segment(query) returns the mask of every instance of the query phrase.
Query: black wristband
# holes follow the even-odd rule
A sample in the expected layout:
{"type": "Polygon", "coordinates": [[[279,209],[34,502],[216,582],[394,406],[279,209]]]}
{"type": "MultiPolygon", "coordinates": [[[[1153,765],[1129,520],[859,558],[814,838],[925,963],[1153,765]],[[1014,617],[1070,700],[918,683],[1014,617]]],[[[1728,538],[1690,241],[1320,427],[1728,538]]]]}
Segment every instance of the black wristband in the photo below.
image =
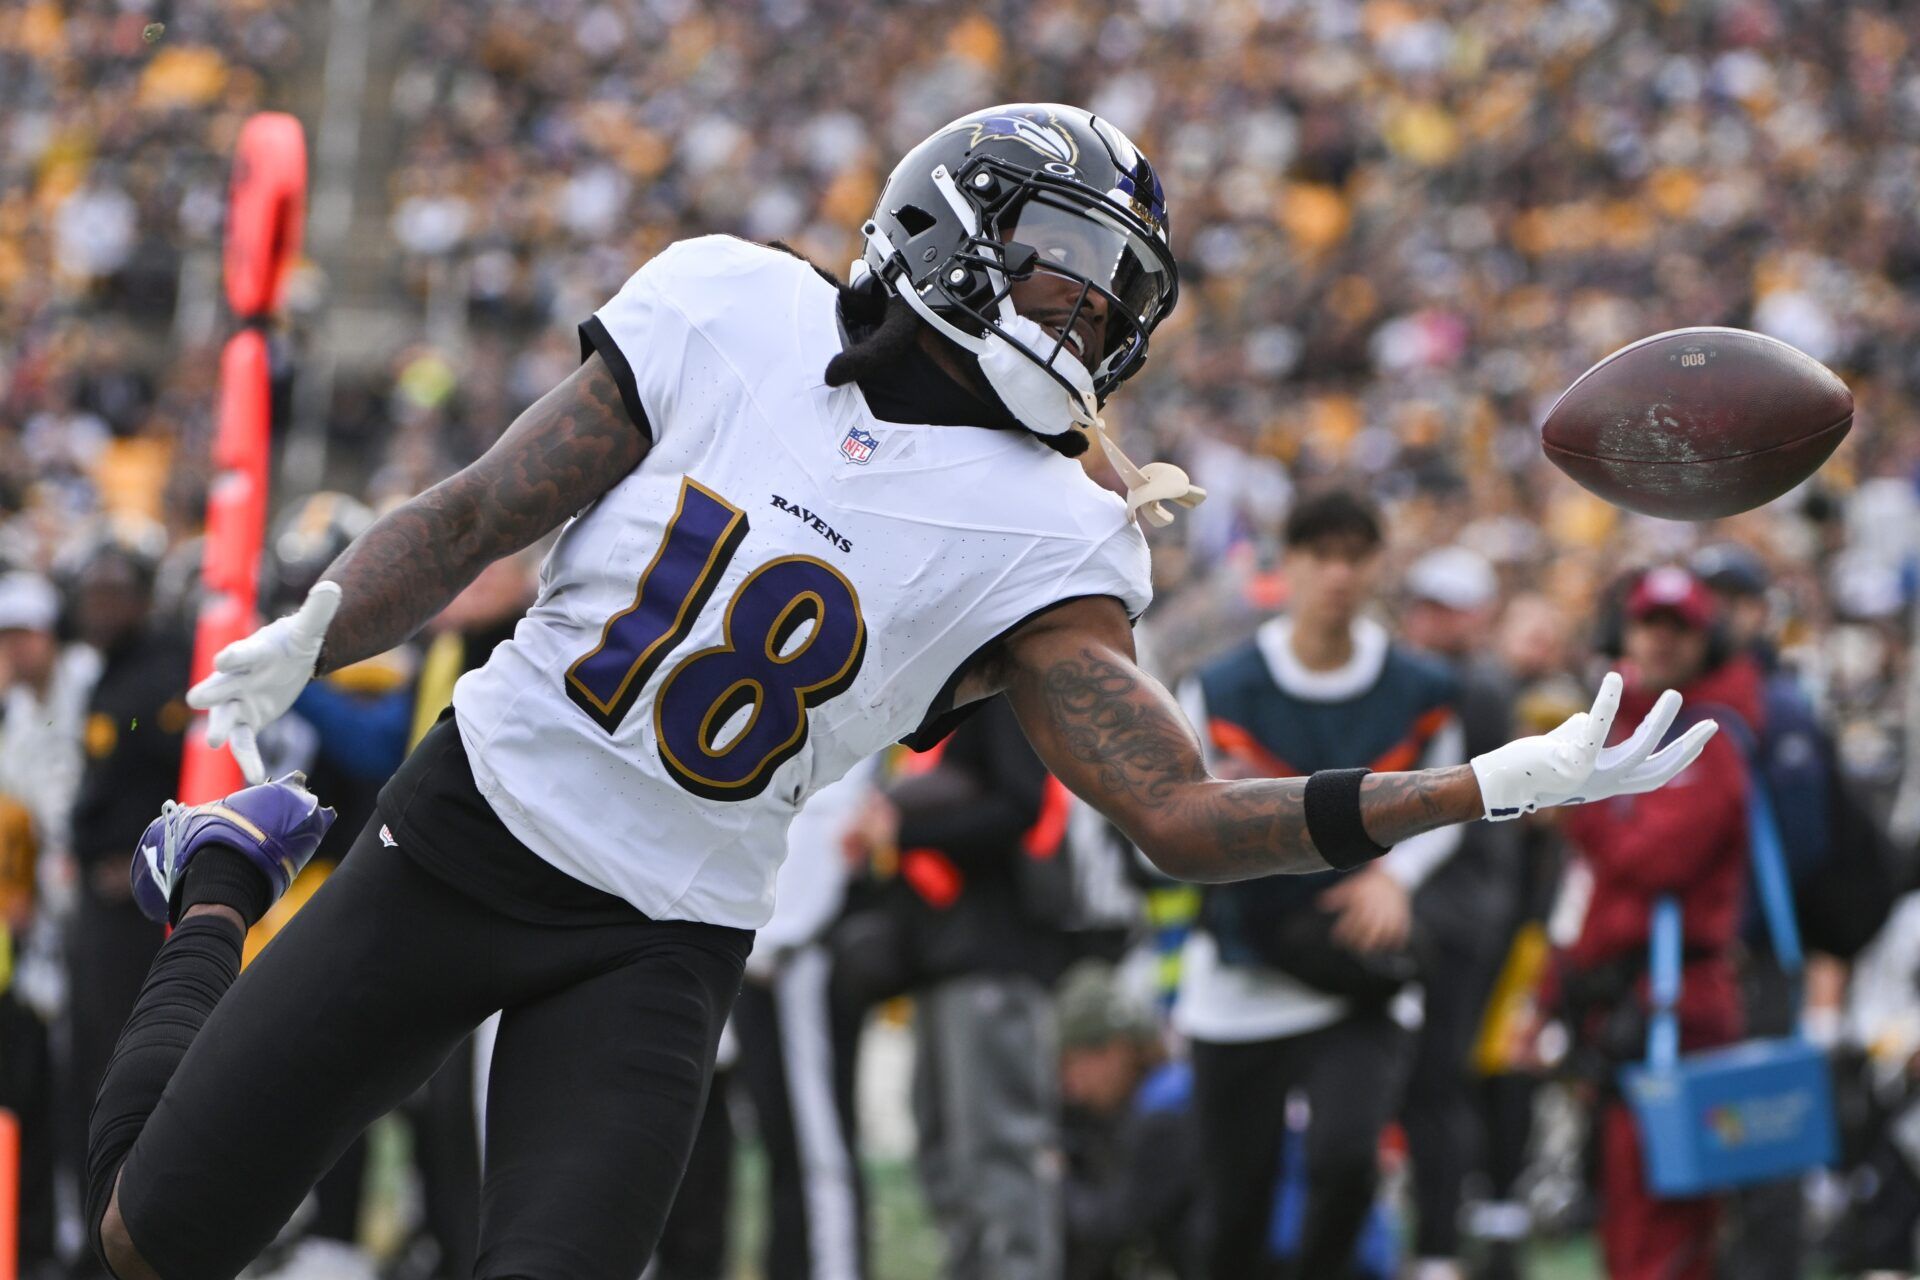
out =
{"type": "Polygon", "coordinates": [[[1308,778],[1304,795],[1304,811],[1309,835],[1321,856],[1333,868],[1347,870],[1384,855],[1389,849],[1375,843],[1366,832],[1361,816],[1360,793],[1362,780],[1372,771],[1365,768],[1318,770],[1308,778]]]}

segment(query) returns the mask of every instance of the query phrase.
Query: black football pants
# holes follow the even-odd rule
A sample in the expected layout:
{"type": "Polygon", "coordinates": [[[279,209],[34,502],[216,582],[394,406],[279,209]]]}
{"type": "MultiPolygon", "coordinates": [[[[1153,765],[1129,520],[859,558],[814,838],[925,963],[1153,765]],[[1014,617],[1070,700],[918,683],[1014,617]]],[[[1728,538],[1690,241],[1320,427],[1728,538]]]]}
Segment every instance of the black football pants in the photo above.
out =
{"type": "Polygon", "coordinates": [[[135,1248],[167,1280],[230,1280],[272,1240],[316,1181],[366,1126],[417,1089],[483,1017],[505,1010],[492,1060],[476,1277],[540,1280],[635,1280],[653,1251],[685,1167],[704,1106],[718,1039],[739,984],[751,932],[687,922],[540,924],[514,919],[463,894],[378,839],[377,817],[336,873],[226,993],[194,1039],[124,1162],[119,1191],[122,1215],[135,1248]]]}
{"type": "Polygon", "coordinates": [[[1195,1102],[1201,1164],[1200,1195],[1207,1236],[1207,1280],[1339,1280],[1352,1274],[1355,1245],[1376,1195],[1379,1134],[1398,1111],[1411,1047],[1408,1034],[1384,1013],[1367,1011],[1310,1032],[1278,1040],[1243,1043],[1192,1043],[1195,1102]],[[1274,1257],[1270,1248],[1278,1186],[1282,1178],[1289,1094],[1303,1096],[1310,1111],[1304,1143],[1306,1210],[1297,1252],[1290,1265],[1274,1257]]]}

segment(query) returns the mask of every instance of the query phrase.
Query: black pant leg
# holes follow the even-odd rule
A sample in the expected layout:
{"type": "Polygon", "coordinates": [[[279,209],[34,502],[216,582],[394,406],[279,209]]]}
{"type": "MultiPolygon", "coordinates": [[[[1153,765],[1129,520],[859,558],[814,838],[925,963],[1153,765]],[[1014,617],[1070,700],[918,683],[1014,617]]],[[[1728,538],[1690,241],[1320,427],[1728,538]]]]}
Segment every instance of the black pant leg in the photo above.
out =
{"type": "Polygon", "coordinates": [[[712,1083],[687,1166],[656,1253],[657,1273],[648,1280],[725,1280],[731,1223],[734,1136],[728,1097],[733,1082],[730,1071],[718,1071],[712,1083]]]}
{"type": "Polygon", "coordinates": [[[402,852],[377,846],[377,819],[363,834],[354,854],[227,991],[198,1033],[125,1160],[120,1185],[121,1211],[136,1249],[168,1280],[232,1277],[272,1240],[317,1180],[371,1121],[392,1108],[427,1078],[464,1035],[500,1001],[499,917],[418,868],[402,852]]]}
{"type": "Polygon", "coordinates": [[[478,1242],[480,1163],[475,1101],[473,1039],[468,1037],[431,1077],[414,1114],[414,1158],[422,1183],[424,1227],[439,1249],[441,1274],[451,1277],[471,1276],[478,1242]]]}
{"type": "Polygon", "coordinates": [[[1488,1078],[1483,1085],[1483,1105],[1488,1119],[1487,1170],[1492,1199],[1510,1200],[1526,1168],[1528,1150],[1531,1140],[1537,1079],[1530,1075],[1508,1073],[1488,1078]]]}
{"type": "Polygon", "coordinates": [[[1268,1246],[1280,1166],[1287,1094],[1296,1086],[1298,1064],[1287,1051],[1287,1040],[1239,1044],[1193,1043],[1195,1121],[1199,1133],[1200,1201],[1208,1280],[1264,1280],[1279,1273],[1268,1246]]]}
{"type": "Polygon", "coordinates": [[[62,1133],[58,1163],[83,1182],[87,1164],[91,1111],[114,1050],[166,933],[142,915],[129,899],[125,903],[104,902],[91,892],[82,892],[64,933],[69,986],[65,1033],[66,1059],[57,1099],[62,1133]]]}
{"type": "Polygon", "coordinates": [[[1348,1275],[1358,1237],[1373,1204],[1378,1181],[1378,1143],[1381,1132],[1399,1109],[1410,1050],[1407,1033],[1383,1012],[1352,1015],[1331,1026],[1286,1042],[1304,1082],[1310,1111],[1306,1142],[1308,1206],[1296,1274],[1318,1280],[1348,1275]]]}
{"type": "Polygon", "coordinates": [[[1416,1216],[1415,1254],[1420,1258],[1455,1259],[1461,1249],[1459,1224],[1465,1183],[1484,1164],[1485,1128],[1476,1081],[1470,1076],[1468,1060],[1479,1028],[1492,973],[1485,949],[1454,945],[1442,948],[1428,968],[1424,983],[1424,1020],[1414,1039],[1402,1118],[1408,1140],[1416,1216]]]}
{"type": "Polygon", "coordinates": [[[811,1251],[802,1167],[781,1042],[779,1012],[773,990],[758,981],[745,983],[734,1007],[733,1024],[741,1052],[736,1072],[752,1106],[756,1131],[767,1159],[769,1221],[763,1266],[768,1280],[807,1280],[811,1251]]]}
{"type": "Polygon", "coordinates": [[[719,1038],[738,988],[751,933],[685,922],[647,923],[620,933],[623,954],[606,956],[603,971],[504,1009],[489,1080],[480,1252],[475,1276],[488,1280],[634,1280],[653,1254],[687,1162],[706,1099],[719,1038]]]}
{"type": "Polygon", "coordinates": [[[315,1214],[307,1228],[307,1235],[357,1245],[359,1223],[368,1151],[368,1140],[364,1133],[355,1139],[314,1188],[315,1214]]]}

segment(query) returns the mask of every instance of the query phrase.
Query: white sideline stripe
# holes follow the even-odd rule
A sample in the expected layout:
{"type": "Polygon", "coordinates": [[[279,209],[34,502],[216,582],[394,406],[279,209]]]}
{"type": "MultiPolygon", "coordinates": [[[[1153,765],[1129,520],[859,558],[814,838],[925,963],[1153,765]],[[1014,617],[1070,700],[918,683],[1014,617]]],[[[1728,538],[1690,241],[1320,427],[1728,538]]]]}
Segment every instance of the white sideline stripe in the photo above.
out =
{"type": "Polygon", "coordinates": [[[799,950],[783,967],[773,984],[785,1076],[800,1158],[802,1189],[806,1206],[812,1280],[860,1280],[856,1194],[833,1088],[833,1058],[827,1007],[828,956],[822,947],[810,946],[799,950]]]}

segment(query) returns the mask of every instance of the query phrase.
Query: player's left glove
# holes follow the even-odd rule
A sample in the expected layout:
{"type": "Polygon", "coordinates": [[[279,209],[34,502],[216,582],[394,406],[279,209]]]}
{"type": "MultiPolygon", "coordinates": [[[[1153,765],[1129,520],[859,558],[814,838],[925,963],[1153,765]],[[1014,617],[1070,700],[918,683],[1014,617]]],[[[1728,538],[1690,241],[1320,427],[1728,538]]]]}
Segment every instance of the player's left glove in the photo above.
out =
{"type": "Polygon", "coordinates": [[[1711,719],[1694,725],[1666,748],[1655,751],[1681,709],[1681,695],[1667,689],[1629,740],[1608,749],[1604,746],[1621,699],[1622,681],[1617,673],[1607,674],[1591,711],[1576,714],[1547,734],[1518,740],[1471,759],[1488,820],[1506,820],[1550,806],[1581,803],[1654,790],[1671,780],[1693,762],[1718,727],[1711,719]]]}
{"type": "Polygon", "coordinates": [[[233,753],[249,783],[263,783],[266,772],[253,736],[255,731],[286,713],[313,674],[328,626],[339,606],[342,592],[335,582],[321,582],[311,589],[300,609],[223,648],[214,658],[214,671],[186,694],[189,706],[209,712],[207,742],[215,748],[231,742],[233,753]]]}

